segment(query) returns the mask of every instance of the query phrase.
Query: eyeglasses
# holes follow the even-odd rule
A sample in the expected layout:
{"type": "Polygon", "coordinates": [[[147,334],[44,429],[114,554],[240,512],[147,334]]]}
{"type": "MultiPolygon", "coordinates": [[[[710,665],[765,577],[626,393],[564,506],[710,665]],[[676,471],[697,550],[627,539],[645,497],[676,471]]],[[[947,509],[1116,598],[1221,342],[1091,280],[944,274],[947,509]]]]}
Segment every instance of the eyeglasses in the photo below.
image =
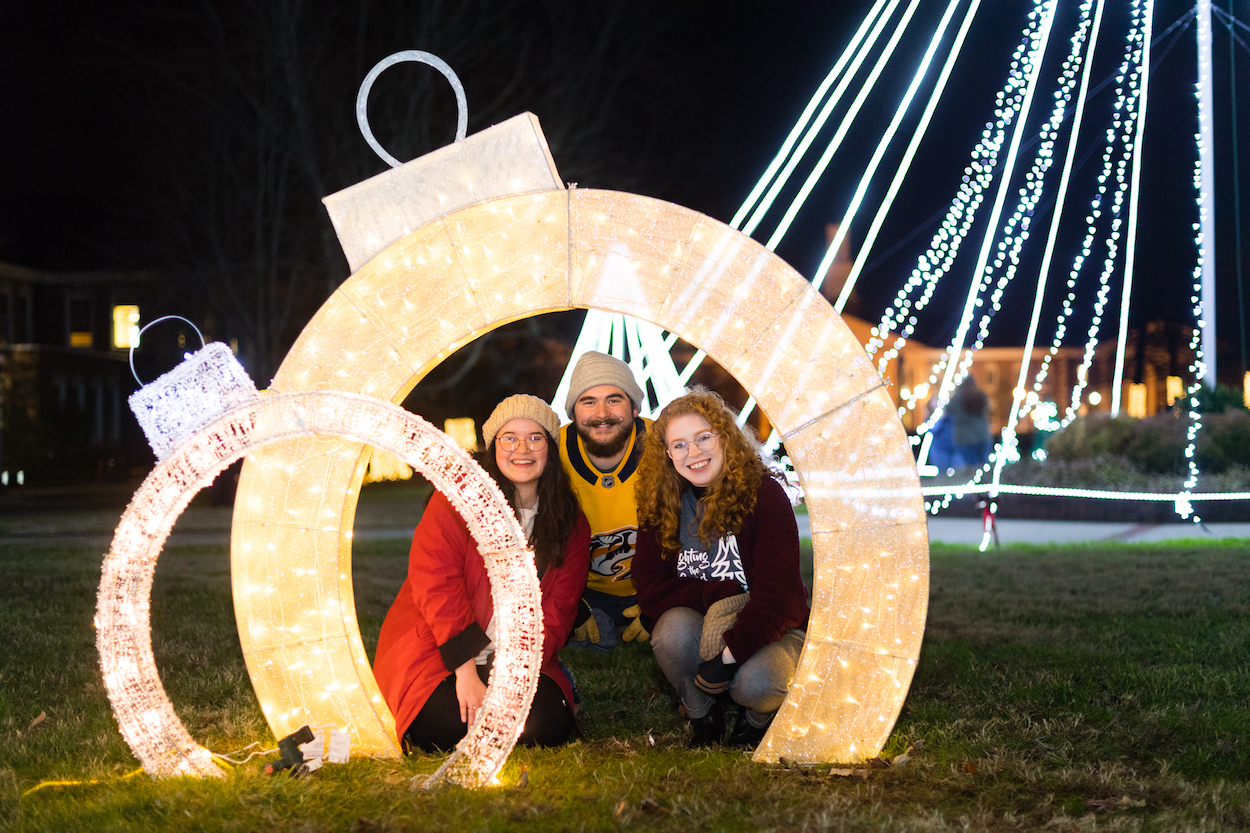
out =
{"type": "Polygon", "coordinates": [[[716,448],[718,436],[715,432],[705,432],[696,436],[692,443],[680,440],[672,443],[667,450],[672,460],[683,460],[689,455],[692,444],[701,451],[707,453],[716,448]]]}
{"type": "Polygon", "coordinates": [[[512,435],[507,435],[496,437],[496,443],[506,451],[511,452],[515,451],[521,446],[522,440],[529,450],[537,450],[543,448],[547,442],[547,437],[543,434],[535,433],[523,438],[512,435]]]}

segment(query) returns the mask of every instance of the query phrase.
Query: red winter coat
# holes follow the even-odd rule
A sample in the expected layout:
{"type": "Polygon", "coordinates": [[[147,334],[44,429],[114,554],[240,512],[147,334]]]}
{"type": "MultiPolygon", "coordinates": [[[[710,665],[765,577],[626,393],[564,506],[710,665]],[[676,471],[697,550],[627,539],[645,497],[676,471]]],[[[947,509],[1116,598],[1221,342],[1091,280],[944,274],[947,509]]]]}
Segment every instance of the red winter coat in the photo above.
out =
{"type": "MultiPolygon", "coordinates": [[[[374,675],[396,721],[396,729],[401,737],[439,683],[463,662],[477,655],[486,643],[483,632],[491,620],[494,607],[485,562],[462,519],[444,495],[435,492],[416,528],[411,549],[408,575],[386,617],[381,630],[374,666],[374,675]]],[[[543,671],[558,683],[571,704],[572,690],[565,674],[559,670],[555,655],[570,633],[589,568],[589,525],[581,515],[565,546],[565,562],[559,567],[548,567],[540,581],[543,615],[543,671]]]]}
{"type": "MultiPolygon", "coordinates": [[[[780,639],[791,628],[805,628],[810,611],[800,568],[799,536],[793,510],[782,487],[770,476],[762,477],[754,510],[743,518],[737,537],[739,553],[751,597],[724,638],[736,661],[743,664],[760,649],[780,639]]],[[[631,568],[642,612],[654,622],[672,607],[688,607],[703,615],[711,604],[744,592],[736,580],[705,581],[697,577],[678,577],[675,557],[663,558],[657,531],[652,527],[640,527],[631,568]]]]}

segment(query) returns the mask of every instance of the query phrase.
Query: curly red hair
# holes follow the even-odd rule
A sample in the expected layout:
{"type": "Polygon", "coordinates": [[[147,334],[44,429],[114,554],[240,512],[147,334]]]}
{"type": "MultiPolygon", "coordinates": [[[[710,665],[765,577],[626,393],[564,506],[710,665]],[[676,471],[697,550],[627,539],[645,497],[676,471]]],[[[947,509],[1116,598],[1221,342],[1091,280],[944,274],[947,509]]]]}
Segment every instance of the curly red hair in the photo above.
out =
{"type": "Polygon", "coordinates": [[[715,536],[739,532],[743,517],[754,509],[761,479],[769,473],[758,452],[758,443],[748,430],[737,425],[734,412],[718,394],[696,387],[685,395],[670,402],[661,412],[646,434],[643,452],[638,471],[639,482],[636,488],[639,524],[656,528],[664,559],[672,558],[680,548],[679,537],[682,491],[690,485],[675,469],[667,453],[666,440],[667,425],[676,417],[694,414],[705,419],[717,435],[725,456],[724,466],[701,500],[703,511],[697,534],[706,546],[715,536]]]}

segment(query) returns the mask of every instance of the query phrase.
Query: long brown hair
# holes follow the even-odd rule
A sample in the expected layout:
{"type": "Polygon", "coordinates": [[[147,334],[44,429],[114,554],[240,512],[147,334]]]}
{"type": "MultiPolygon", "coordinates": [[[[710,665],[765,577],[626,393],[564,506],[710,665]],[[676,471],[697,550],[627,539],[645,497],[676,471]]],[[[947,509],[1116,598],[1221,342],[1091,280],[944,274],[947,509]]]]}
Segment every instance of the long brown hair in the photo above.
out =
{"type": "Polygon", "coordinates": [[[636,488],[639,524],[652,526],[657,530],[664,558],[670,558],[680,549],[679,534],[682,491],[690,485],[676,470],[667,453],[666,433],[669,422],[676,417],[693,414],[704,417],[717,435],[725,457],[723,470],[710,484],[701,502],[703,510],[698,530],[699,538],[707,545],[714,536],[739,532],[743,517],[754,509],[761,480],[768,472],[759,455],[757,440],[736,424],[734,412],[717,393],[695,387],[689,393],[670,402],[662,411],[646,434],[644,448],[638,471],[639,482],[636,488]]]}
{"type": "MultiPolygon", "coordinates": [[[[540,572],[548,566],[559,567],[564,563],[566,544],[578,520],[581,510],[560,460],[557,440],[544,430],[547,441],[548,458],[537,484],[538,510],[528,542],[535,552],[536,566],[540,572]]],[[[516,514],[517,511],[517,488],[499,469],[494,438],[488,447],[476,457],[486,472],[496,481],[516,514]]]]}

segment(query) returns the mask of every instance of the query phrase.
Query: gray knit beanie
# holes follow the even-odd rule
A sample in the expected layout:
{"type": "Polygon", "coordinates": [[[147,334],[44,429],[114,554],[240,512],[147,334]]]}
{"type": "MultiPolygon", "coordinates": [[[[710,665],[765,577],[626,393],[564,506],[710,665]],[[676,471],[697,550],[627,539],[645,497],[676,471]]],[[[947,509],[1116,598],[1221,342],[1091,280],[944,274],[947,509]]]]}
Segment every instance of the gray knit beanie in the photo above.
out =
{"type": "Polygon", "coordinates": [[[500,429],[511,419],[520,418],[527,418],[536,422],[553,438],[558,436],[560,423],[556,413],[544,402],[535,396],[524,394],[517,394],[506,398],[498,404],[483,426],[483,437],[487,448],[493,442],[500,429]]]}
{"type": "Polygon", "coordinates": [[[573,372],[565,408],[567,414],[572,418],[576,401],[588,389],[602,385],[612,385],[621,389],[630,399],[634,408],[640,410],[644,394],[626,363],[612,356],[597,351],[588,351],[581,356],[573,372]]]}

